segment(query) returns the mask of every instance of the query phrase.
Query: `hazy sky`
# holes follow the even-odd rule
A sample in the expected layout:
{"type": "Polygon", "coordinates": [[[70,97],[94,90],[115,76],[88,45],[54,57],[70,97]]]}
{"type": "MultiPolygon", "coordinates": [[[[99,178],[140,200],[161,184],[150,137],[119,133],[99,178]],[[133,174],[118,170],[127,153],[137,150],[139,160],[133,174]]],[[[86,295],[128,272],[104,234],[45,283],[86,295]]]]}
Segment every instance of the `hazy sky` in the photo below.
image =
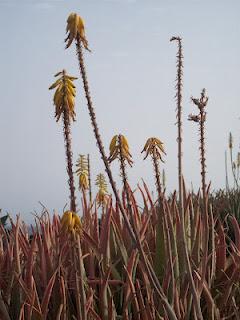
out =
{"type": "MultiPolygon", "coordinates": [[[[174,97],[176,44],[168,42],[172,35],[179,35],[183,38],[184,58],[184,174],[189,189],[192,181],[195,188],[199,187],[200,179],[197,125],[187,121],[188,114],[196,111],[190,100],[190,96],[198,97],[204,86],[209,96],[207,120],[207,164],[208,180],[212,180],[212,187],[216,189],[225,186],[224,153],[228,143],[228,132],[232,131],[237,152],[240,137],[239,126],[240,83],[239,78],[240,62],[240,0],[235,1],[131,0],[0,0],[1,75],[0,80],[1,96],[0,139],[1,156],[0,161],[0,208],[13,214],[20,212],[27,218],[33,210],[40,210],[39,200],[51,211],[55,208],[61,212],[68,199],[68,192],[64,146],[61,122],[55,123],[52,99],[53,92],[47,89],[54,80],[53,75],[64,67],[70,74],[80,77],[74,45],[69,50],[64,50],[66,20],[69,13],[76,12],[84,18],[86,25],[86,33],[92,53],[86,53],[86,64],[91,91],[101,134],[107,151],[112,136],[120,132],[128,138],[135,163],[133,169],[127,171],[133,188],[143,177],[151,190],[155,190],[150,159],[143,161],[140,152],[147,138],[155,135],[164,141],[167,154],[164,167],[166,171],[168,191],[177,187],[177,157],[175,105],[174,97]]],[[[79,153],[91,155],[93,181],[99,172],[104,170],[95,142],[87,110],[81,79],[77,82],[77,95],[76,106],[77,120],[72,127],[74,160],[75,162],[79,153]]],[[[119,186],[118,166],[116,162],[112,167],[119,186]]],[[[78,192],[78,204],[81,198],[78,192]]]]}

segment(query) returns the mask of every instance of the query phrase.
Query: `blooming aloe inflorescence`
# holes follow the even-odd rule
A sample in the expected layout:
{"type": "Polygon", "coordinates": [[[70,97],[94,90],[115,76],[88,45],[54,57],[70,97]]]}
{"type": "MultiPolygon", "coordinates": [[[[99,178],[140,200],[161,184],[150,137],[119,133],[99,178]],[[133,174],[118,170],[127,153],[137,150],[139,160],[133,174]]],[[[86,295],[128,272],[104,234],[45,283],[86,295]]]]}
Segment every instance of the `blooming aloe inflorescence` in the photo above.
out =
{"type": "Polygon", "coordinates": [[[63,122],[64,134],[66,154],[67,160],[67,171],[69,178],[68,182],[70,190],[70,210],[76,213],[76,202],[74,182],[73,169],[73,165],[71,145],[71,127],[70,122],[75,120],[75,109],[74,111],[75,103],[75,98],[76,90],[73,81],[77,79],[77,78],[67,75],[66,71],[62,70],[55,75],[55,77],[61,77],[53,83],[49,88],[51,90],[56,88],[53,100],[55,107],[55,115],[57,123],[62,116],[63,122]]]}
{"type": "Polygon", "coordinates": [[[88,174],[89,176],[88,167],[88,162],[85,156],[86,155],[79,155],[79,157],[76,164],[77,169],[76,172],[77,176],[78,174],[79,180],[79,190],[81,190],[83,191],[89,188],[89,183],[88,174]]]}
{"type": "Polygon", "coordinates": [[[66,71],[64,70],[59,72],[54,76],[56,77],[60,76],[60,78],[53,83],[49,88],[49,90],[56,89],[53,100],[54,101],[55,109],[55,113],[56,121],[58,122],[61,117],[64,113],[64,111],[68,113],[69,116],[74,122],[75,118],[75,102],[76,88],[73,82],[73,81],[77,79],[78,78],[67,75],[66,71]]]}
{"type": "Polygon", "coordinates": [[[96,181],[95,183],[98,188],[97,199],[98,206],[99,205],[104,205],[106,203],[108,192],[107,187],[107,183],[105,177],[102,173],[101,173],[97,175],[96,181]]]}

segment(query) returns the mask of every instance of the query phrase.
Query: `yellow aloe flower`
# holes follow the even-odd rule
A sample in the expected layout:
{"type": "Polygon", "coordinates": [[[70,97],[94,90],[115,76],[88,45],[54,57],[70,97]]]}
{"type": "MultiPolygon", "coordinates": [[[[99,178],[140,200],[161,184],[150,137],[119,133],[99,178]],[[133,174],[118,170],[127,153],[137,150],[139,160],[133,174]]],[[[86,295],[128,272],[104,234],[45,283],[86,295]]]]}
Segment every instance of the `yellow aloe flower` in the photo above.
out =
{"type": "Polygon", "coordinates": [[[76,168],[77,166],[76,174],[78,175],[79,179],[79,190],[85,190],[89,188],[89,184],[88,179],[89,175],[88,168],[88,163],[86,157],[83,155],[79,155],[79,157],[77,161],[76,168]]]}
{"type": "Polygon", "coordinates": [[[56,89],[53,100],[55,107],[55,113],[56,121],[58,122],[60,118],[64,113],[65,112],[67,112],[72,120],[75,121],[75,101],[76,89],[72,81],[77,79],[77,78],[67,75],[65,70],[62,71],[58,72],[55,76],[55,77],[60,76],[60,78],[53,83],[49,88],[49,90],[56,89]]]}
{"type": "Polygon", "coordinates": [[[64,213],[61,219],[61,227],[63,231],[64,232],[69,233],[73,232],[74,234],[75,232],[81,234],[82,230],[82,225],[81,221],[79,217],[76,213],[73,212],[68,210],[69,211],[64,212],[64,213]]]}
{"type": "Polygon", "coordinates": [[[96,181],[95,183],[98,188],[98,191],[96,199],[98,205],[102,205],[107,202],[108,194],[107,185],[105,177],[102,173],[101,173],[97,175],[96,181]]]}
{"type": "Polygon", "coordinates": [[[120,149],[122,152],[122,156],[123,160],[126,160],[131,167],[133,163],[132,159],[132,156],[129,151],[129,145],[127,140],[125,136],[121,135],[115,135],[112,139],[109,146],[110,154],[108,159],[110,163],[116,159],[117,157],[120,161],[121,154],[120,153],[120,149]]]}
{"type": "Polygon", "coordinates": [[[75,13],[71,13],[68,18],[67,21],[66,33],[68,33],[68,35],[66,39],[65,40],[66,43],[67,41],[66,48],[69,48],[74,40],[77,40],[79,36],[79,38],[83,44],[84,48],[90,51],[90,50],[88,47],[88,42],[85,35],[85,31],[84,22],[82,18],[78,15],[75,13]]]}
{"type": "Polygon", "coordinates": [[[146,154],[144,158],[144,161],[148,156],[149,155],[154,156],[154,155],[158,158],[163,162],[164,162],[162,158],[162,154],[165,154],[166,156],[166,153],[163,146],[163,142],[159,139],[154,137],[150,138],[149,138],[145,144],[145,145],[141,153],[146,152],[146,154]]]}

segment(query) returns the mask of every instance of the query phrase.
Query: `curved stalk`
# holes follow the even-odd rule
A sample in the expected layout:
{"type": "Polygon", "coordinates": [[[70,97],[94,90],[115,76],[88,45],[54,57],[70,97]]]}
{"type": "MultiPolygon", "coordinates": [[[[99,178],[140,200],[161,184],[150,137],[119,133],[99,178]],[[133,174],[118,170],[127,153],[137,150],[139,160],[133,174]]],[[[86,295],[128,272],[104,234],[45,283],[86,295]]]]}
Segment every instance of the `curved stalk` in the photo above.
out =
{"type": "Polygon", "coordinates": [[[173,309],[169,303],[158,280],[156,275],[143,250],[141,242],[137,231],[133,225],[131,226],[127,216],[120,200],[112,174],[105,152],[104,148],[99,131],[96,120],[96,116],[93,107],[88,84],[85,68],[82,48],[81,41],[78,35],[76,45],[77,53],[79,61],[80,72],[82,77],[88,108],[95,136],[100,153],[105,166],[105,169],[107,174],[114,194],[118,205],[121,212],[125,223],[132,240],[137,247],[139,251],[142,261],[147,273],[149,280],[155,291],[164,305],[166,309],[171,320],[178,320],[173,309]]]}

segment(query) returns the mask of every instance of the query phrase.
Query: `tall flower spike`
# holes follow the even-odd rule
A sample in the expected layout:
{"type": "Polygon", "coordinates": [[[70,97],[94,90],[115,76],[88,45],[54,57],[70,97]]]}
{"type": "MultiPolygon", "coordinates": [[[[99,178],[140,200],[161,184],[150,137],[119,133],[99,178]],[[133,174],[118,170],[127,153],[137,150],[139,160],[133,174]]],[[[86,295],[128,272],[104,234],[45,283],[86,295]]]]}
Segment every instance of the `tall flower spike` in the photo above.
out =
{"type": "Polygon", "coordinates": [[[75,106],[75,102],[76,88],[73,82],[73,81],[77,79],[77,78],[67,75],[65,70],[58,72],[55,76],[55,77],[60,76],[59,79],[54,82],[49,88],[49,90],[56,89],[53,100],[55,107],[55,113],[56,121],[58,122],[61,117],[61,115],[62,117],[65,109],[67,112],[72,120],[75,121],[75,112],[74,108],[75,106]]]}
{"type": "Polygon", "coordinates": [[[121,154],[120,153],[122,150],[122,156],[123,160],[126,160],[131,167],[133,163],[132,159],[132,156],[129,151],[129,145],[127,140],[125,136],[121,135],[115,135],[112,139],[109,147],[110,153],[108,160],[109,162],[110,163],[116,159],[117,157],[120,161],[121,154]],[[121,147],[120,145],[121,143],[121,147]]]}
{"type": "Polygon", "coordinates": [[[97,175],[96,181],[95,183],[98,188],[97,199],[98,206],[99,205],[103,205],[106,201],[108,195],[107,184],[105,177],[102,173],[101,173],[97,175]]]}
{"type": "Polygon", "coordinates": [[[76,166],[77,168],[76,173],[79,178],[79,190],[83,190],[83,191],[89,188],[88,177],[88,162],[85,156],[86,155],[79,155],[79,157],[77,161],[76,166]]]}
{"type": "Polygon", "coordinates": [[[66,33],[68,33],[67,37],[65,40],[66,43],[67,41],[66,48],[69,48],[74,40],[76,40],[79,38],[83,44],[84,48],[89,51],[91,50],[88,47],[88,42],[85,35],[85,31],[84,22],[82,18],[78,15],[75,13],[71,13],[68,18],[67,21],[66,33]]]}
{"type": "Polygon", "coordinates": [[[151,138],[149,138],[145,144],[145,145],[141,153],[146,152],[146,154],[144,158],[144,161],[149,155],[153,156],[155,152],[155,154],[159,160],[160,159],[163,163],[164,162],[162,158],[162,154],[165,154],[166,156],[166,153],[163,146],[163,142],[157,138],[153,137],[151,138]]]}
{"type": "Polygon", "coordinates": [[[69,178],[68,182],[70,190],[70,210],[76,213],[76,202],[74,181],[73,170],[73,166],[71,144],[71,125],[70,120],[75,120],[75,109],[74,111],[75,102],[74,100],[76,92],[73,80],[76,80],[77,78],[67,75],[65,70],[62,70],[55,75],[55,77],[61,76],[51,85],[49,89],[51,90],[56,88],[53,100],[54,100],[56,121],[58,122],[61,116],[63,121],[63,128],[65,144],[65,148],[67,161],[67,171],[69,178]]]}

